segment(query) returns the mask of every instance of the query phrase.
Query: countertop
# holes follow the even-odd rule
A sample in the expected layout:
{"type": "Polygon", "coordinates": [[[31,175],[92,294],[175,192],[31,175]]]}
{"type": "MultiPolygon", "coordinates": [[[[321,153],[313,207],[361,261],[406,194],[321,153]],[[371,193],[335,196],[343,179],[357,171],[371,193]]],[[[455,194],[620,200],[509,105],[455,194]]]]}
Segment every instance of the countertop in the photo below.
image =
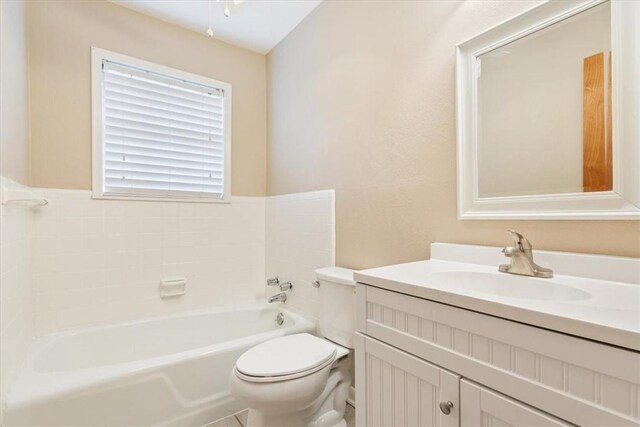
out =
{"type": "Polygon", "coordinates": [[[354,278],[357,282],[519,322],[614,345],[640,352],[640,283],[634,283],[636,276],[640,282],[640,259],[546,252],[540,257],[547,266],[553,267],[554,261],[561,266],[552,279],[531,278],[497,272],[498,262],[504,259],[499,255],[500,248],[476,247],[462,245],[434,244],[431,260],[415,262],[365,270],[355,272],[354,278]],[[565,272],[575,272],[575,268],[586,262],[598,265],[602,269],[617,269],[608,276],[627,278],[628,282],[607,280],[608,273],[594,274],[600,278],[583,277],[561,274],[565,272]],[[494,282],[501,282],[499,287],[491,289],[475,283],[479,276],[489,287],[494,282]],[[479,248],[478,256],[474,256],[474,248],[479,248]],[[476,260],[483,263],[475,264],[469,260],[476,260]]]}

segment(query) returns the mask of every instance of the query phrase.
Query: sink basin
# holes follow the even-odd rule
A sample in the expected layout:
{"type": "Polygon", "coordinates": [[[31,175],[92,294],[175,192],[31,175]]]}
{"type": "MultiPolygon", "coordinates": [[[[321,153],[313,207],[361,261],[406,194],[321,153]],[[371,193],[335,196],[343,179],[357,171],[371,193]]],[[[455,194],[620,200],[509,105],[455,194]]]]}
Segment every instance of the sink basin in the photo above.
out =
{"type": "Polygon", "coordinates": [[[427,278],[428,282],[439,287],[456,291],[479,293],[511,298],[546,301],[550,300],[557,301],[572,301],[588,299],[592,297],[588,292],[556,282],[552,279],[535,278],[501,273],[467,272],[458,271],[448,271],[429,274],[427,278]]]}

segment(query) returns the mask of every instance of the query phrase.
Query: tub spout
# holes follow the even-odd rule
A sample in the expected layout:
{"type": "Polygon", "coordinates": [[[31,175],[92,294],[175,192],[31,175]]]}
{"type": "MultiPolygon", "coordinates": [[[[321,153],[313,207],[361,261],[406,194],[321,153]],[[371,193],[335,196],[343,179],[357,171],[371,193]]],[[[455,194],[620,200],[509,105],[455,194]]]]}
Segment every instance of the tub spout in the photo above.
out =
{"type": "Polygon", "coordinates": [[[270,297],[269,297],[268,301],[269,303],[278,302],[286,302],[287,298],[287,296],[284,292],[280,292],[282,293],[279,293],[270,297]]]}

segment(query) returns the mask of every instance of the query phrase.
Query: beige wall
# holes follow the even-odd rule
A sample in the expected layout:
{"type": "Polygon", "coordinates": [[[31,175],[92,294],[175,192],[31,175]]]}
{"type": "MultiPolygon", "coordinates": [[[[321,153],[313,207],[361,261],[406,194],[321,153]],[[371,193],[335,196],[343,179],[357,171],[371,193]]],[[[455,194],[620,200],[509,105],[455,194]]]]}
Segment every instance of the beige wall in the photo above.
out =
{"type": "Polygon", "coordinates": [[[0,41],[1,45],[0,54],[0,175],[10,178],[23,184],[28,184],[29,157],[28,100],[27,67],[27,32],[25,4],[21,1],[9,1],[0,1],[0,41]]]}
{"type": "Polygon", "coordinates": [[[508,244],[507,227],[519,230],[529,237],[537,248],[557,250],[640,256],[640,222],[622,221],[458,221],[456,214],[456,162],[455,157],[454,50],[455,44],[534,5],[533,1],[440,1],[404,1],[382,2],[325,1],[267,56],[269,121],[267,188],[270,195],[329,188],[336,188],[337,263],[348,267],[361,268],[428,258],[430,243],[436,241],[496,245],[508,244]]]}
{"type": "Polygon", "coordinates": [[[479,193],[481,197],[513,195],[583,192],[583,59],[603,51],[607,62],[611,46],[610,3],[604,3],[573,17],[481,56],[482,71],[478,81],[480,120],[479,128],[481,132],[478,151],[479,193]]]}
{"type": "Polygon", "coordinates": [[[232,193],[236,195],[265,195],[266,117],[266,82],[265,57],[155,19],[105,1],[34,0],[29,3],[29,37],[31,137],[31,186],[43,187],[83,189],[91,189],[91,142],[90,47],[94,46],[231,83],[233,90],[232,193]]]}

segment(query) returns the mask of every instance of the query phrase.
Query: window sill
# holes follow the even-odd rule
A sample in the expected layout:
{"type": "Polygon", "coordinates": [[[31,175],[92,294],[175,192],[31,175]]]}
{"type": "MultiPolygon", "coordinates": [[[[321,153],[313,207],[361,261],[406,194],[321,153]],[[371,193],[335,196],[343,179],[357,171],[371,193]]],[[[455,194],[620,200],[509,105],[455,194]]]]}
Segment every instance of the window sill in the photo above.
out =
{"type": "Polygon", "coordinates": [[[150,202],[188,203],[224,204],[231,204],[230,196],[222,199],[206,198],[180,197],[165,197],[143,196],[110,195],[100,194],[96,194],[95,191],[92,195],[92,199],[99,200],[116,200],[123,201],[123,200],[135,202],[135,201],[150,202]]]}

